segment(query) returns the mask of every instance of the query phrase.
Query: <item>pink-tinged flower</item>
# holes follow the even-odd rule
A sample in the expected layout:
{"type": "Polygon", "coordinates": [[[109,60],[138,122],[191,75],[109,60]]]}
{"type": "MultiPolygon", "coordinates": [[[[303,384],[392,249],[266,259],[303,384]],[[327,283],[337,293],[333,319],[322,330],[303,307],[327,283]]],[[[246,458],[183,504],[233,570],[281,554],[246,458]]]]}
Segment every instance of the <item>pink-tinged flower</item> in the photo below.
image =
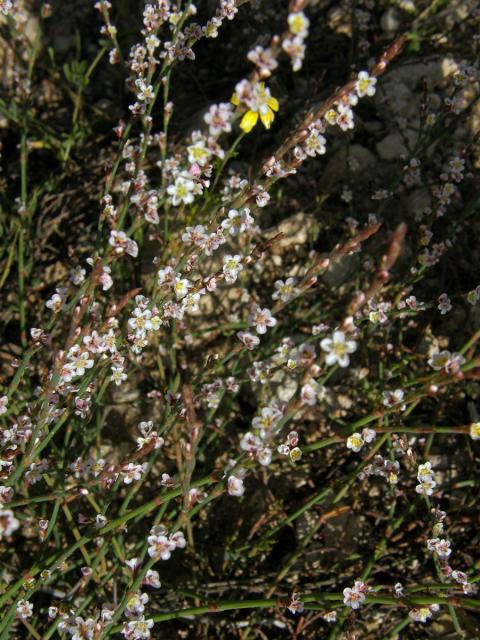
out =
{"type": "Polygon", "coordinates": [[[170,541],[174,544],[176,548],[178,548],[182,549],[186,547],[186,540],[182,531],[178,531],[170,536],[170,541]]]}
{"type": "Polygon", "coordinates": [[[418,485],[417,485],[415,489],[417,493],[423,495],[427,496],[431,496],[433,493],[433,491],[436,486],[436,482],[430,479],[429,479],[421,481],[418,485]]]}
{"type": "Polygon", "coordinates": [[[4,537],[10,536],[15,531],[20,527],[20,523],[14,516],[13,512],[10,510],[0,510],[0,540],[4,537]]]}
{"type": "Polygon", "coordinates": [[[152,569],[148,570],[143,581],[143,584],[157,589],[161,587],[161,583],[159,577],[159,573],[156,571],[152,569]]]}
{"type": "Polygon", "coordinates": [[[439,558],[446,559],[451,555],[451,544],[449,540],[437,538],[427,540],[427,546],[428,550],[437,554],[439,558]]]}
{"type": "Polygon", "coordinates": [[[121,632],[124,637],[128,640],[140,640],[149,639],[151,636],[150,630],[154,627],[154,622],[151,618],[146,620],[142,617],[139,619],[130,621],[125,623],[123,627],[121,632]]]}
{"type": "Polygon", "coordinates": [[[270,310],[266,308],[262,309],[256,304],[248,317],[248,322],[250,326],[254,326],[258,334],[265,334],[268,327],[272,327],[276,325],[277,321],[272,315],[270,310]]]}
{"type": "Polygon", "coordinates": [[[337,618],[337,612],[335,611],[331,611],[326,613],[321,617],[325,620],[325,621],[331,623],[336,622],[337,618]]]}
{"type": "Polygon", "coordinates": [[[438,307],[437,307],[441,314],[441,315],[445,315],[446,314],[452,309],[452,305],[450,299],[446,293],[444,293],[439,296],[438,301],[438,307]]]}
{"type": "Polygon", "coordinates": [[[243,479],[237,477],[233,475],[228,477],[227,487],[229,495],[239,497],[243,495],[245,491],[243,479]]]}
{"type": "Polygon", "coordinates": [[[304,611],[304,605],[300,598],[299,594],[294,592],[292,595],[291,600],[288,606],[287,607],[290,612],[294,614],[301,613],[304,611]]]}
{"type": "Polygon", "coordinates": [[[109,243],[112,247],[114,251],[117,255],[122,255],[126,253],[133,257],[138,257],[138,246],[136,242],[128,237],[125,233],[126,232],[113,230],[110,233],[109,243]]]}
{"type": "Polygon", "coordinates": [[[404,391],[401,389],[395,389],[397,390],[383,392],[383,402],[384,406],[389,407],[395,408],[401,411],[404,411],[407,405],[403,402],[404,398],[404,391]]]}
{"type": "Polygon", "coordinates": [[[239,339],[245,346],[249,350],[253,350],[257,347],[261,340],[256,336],[250,333],[245,331],[237,332],[237,336],[239,339]]]}
{"type": "Polygon", "coordinates": [[[0,397],[0,415],[4,415],[7,411],[8,400],[8,396],[5,395],[0,397]]]}
{"type": "Polygon", "coordinates": [[[423,607],[415,608],[409,611],[409,616],[413,622],[418,622],[425,623],[431,618],[432,614],[432,609],[428,605],[423,607]]]}
{"type": "Polygon", "coordinates": [[[172,541],[165,535],[150,535],[147,539],[149,545],[148,549],[148,553],[150,557],[157,559],[166,560],[170,559],[172,551],[176,548],[176,544],[172,541]]]}
{"type": "Polygon", "coordinates": [[[357,348],[357,343],[352,340],[347,340],[343,331],[334,331],[332,338],[325,338],[321,341],[320,345],[323,350],[327,352],[327,355],[325,360],[327,365],[332,365],[336,363],[343,368],[348,366],[350,362],[349,354],[355,352],[357,348]]]}
{"type": "Polygon", "coordinates": [[[231,104],[227,103],[219,103],[221,104],[211,106],[209,110],[204,116],[204,120],[209,127],[210,136],[217,137],[223,132],[228,133],[231,131],[231,123],[233,112],[233,108],[231,104]]]}
{"type": "Polygon", "coordinates": [[[17,602],[16,610],[18,617],[22,620],[26,620],[33,615],[33,604],[27,600],[22,599],[17,602]]]}
{"type": "Polygon", "coordinates": [[[262,77],[266,78],[270,76],[270,72],[278,67],[278,63],[272,53],[270,48],[265,48],[259,45],[252,50],[248,52],[247,56],[248,60],[257,66],[262,73],[262,77]]]}
{"type": "Polygon", "coordinates": [[[359,609],[365,599],[365,594],[361,591],[354,588],[347,588],[343,590],[344,604],[350,607],[355,610],[359,609]]]}

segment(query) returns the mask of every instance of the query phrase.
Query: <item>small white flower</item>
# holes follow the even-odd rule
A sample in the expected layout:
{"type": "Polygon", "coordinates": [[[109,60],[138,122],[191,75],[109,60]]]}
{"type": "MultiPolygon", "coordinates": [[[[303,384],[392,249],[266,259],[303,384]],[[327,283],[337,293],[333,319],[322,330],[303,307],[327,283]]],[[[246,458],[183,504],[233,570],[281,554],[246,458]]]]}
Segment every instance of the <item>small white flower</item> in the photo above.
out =
{"type": "Polygon", "coordinates": [[[321,341],[320,345],[323,350],[327,352],[327,355],[325,360],[327,365],[332,365],[337,363],[343,368],[348,366],[350,362],[349,354],[355,352],[357,348],[357,343],[352,340],[347,340],[343,331],[335,331],[332,338],[325,338],[321,341]]]}
{"type": "Polygon", "coordinates": [[[171,552],[176,548],[176,544],[171,540],[164,535],[150,535],[147,540],[149,545],[148,550],[149,556],[156,559],[167,560],[171,557],[171,552]]]}
{"type": "Polygon", "coordinates": [[[409,611],[409,616],[413,622],[418,622],[424,623],[431,618],[432,614],[431,607],[425,606],[423,607],[415,608],[409,611]]]}
{"type": "Polygon", "coordinates": [[[78,286],[83,283],[85,279],[86,271],[85,269],[79,266],[78,266],[71,270],[70,275],[70,279],[73,284],[77,286],[78,286]]]}
{"type": "Polygon", "coordinates": [[[376,88],[377,78],[371,76],[365,71],[360,71],[357,77],[357,80],[355,84],[355,90],[360,98],[367,96],[372,96],[376,93],[376,88]]]}
{"type": "Polygon", "coordinates": [[[364,441],[361,433],[354,433],[347,438],[347,442],[346,446],[350,449],[355,452],[359,452],[362,448],[364,444],[364,441]]]}
{"type": "Polygon", "coordinates": [[[229,495],[239,497],[243,495],[245,490],[243,480],[231,474],[228,479],[228,483],[227,483],[229,495]]]}
{"type": "Polygon", "coordinates": [[[310,22],[306,15],[301,11],[293,12],[288,15],[288,23],[290,32],[294,35],[305,39],[308,35],[308,30],[310,22]]]}
{"type": "Polygon", "coordinates": [[[272,299],[276,300],[280,299],[284,303],[286,303],[299,293],[299,289],[295,287],[296,281],[294,277],[290,277],[285,281],[281,280],[277,280],[274,284],[276,291],[272,295],[272,299]]]}
{"type": "Polygon", "coordinates": [[[62,296],[61,296],[57,293],[56,293],[52,295],[52,296],[46,303],[46,307],[50,309],[55,313],[57,313],[62,309],[64,302],[64,300],[62,296]]]}
{"type": "Polygon", "coordinates": [[[277,320],[273,317],[270,310],[266,308],[262,309],[256,304],[248,317],[248,322],[250,326],[255,326],[256,330],[258,334],[265,334],[268,327],[273,327],[277,324],[277,320]]]}
{"type": "Polygon", "coordinates": [[[436,486],[436,482],[430,479],[426,479],[428,480],[424,480],[417,485],[415,489],[417,493],[422,495],[431,496],[433,493],[433,491],[436,486]]]}
{"type": "Polygon", "coordinates": [[[403,402],[405,393],[402,389],[395,389],[397,390],[383,392],[383,402],[384,406],[389,407],[394,407],[400,411],[404,411],[407,405],[403,402]]]}
{"type": "Polygon", "coordinates": [[[256,336],[250,333],[245,331],[237,332],[237,336],[239,339],[245,346],[249,350],[253,350],[257,347],[261,340],[256,336]]]}
{"type": "Polygon", "coordinates": [[[26,620],[33,615],[33,604],[26,600],[18,600],[16,609],[17,613],[21,620],[26,620]]]}
{"type": "Polygon", "coordinates": [[[7,411],[8,400],[8,396],[6,395],[0,397],[0,415],[2,415],[6,413],[7,411]]]}
{"type": "Polygon", "coordinates": [[[170,200],[173,205],[177,206],[182,203],[186,204],[190,204],[193,202],[194,198],[193,192],[195,187],[193,180],[180,176],[176,178],[174,185],[173,184],[167,187],[167,193],[170,197],[170,200]]]}
{"type": "Polygon", "coordinates": [[[184,278],[176,278],[174,285],[174,289],[175,293],[177,299],[181,299],[186,296],[189,290],[192,286],[192,283],[188,279],[184,278]]]}
{"type": "Polygon", "coordinates": [[[126,253],[133,257],[138,257],[138,246],[136,242],[128,237],[125,233],[126,232],[113,230],[110,232],[109,243],[113,248],[116,254],[121,255],[126,253]]]}
{"type": "Polygon", "coordinates": [[[360,608],[365,599],[365,594],[362,592],[355,589],[349,588],[343,589],[344,604],[350,607],[355,610],[360,608]]]}
{"type": "Polygon", "coordinates": [[[241,263],[242,257],[238,255],[228,255],[224,256],[223,261],[223,272],[225,279],[227,283],[232,284],[237,280],[238,273],[243,270],[243,266],[241,263]]]}

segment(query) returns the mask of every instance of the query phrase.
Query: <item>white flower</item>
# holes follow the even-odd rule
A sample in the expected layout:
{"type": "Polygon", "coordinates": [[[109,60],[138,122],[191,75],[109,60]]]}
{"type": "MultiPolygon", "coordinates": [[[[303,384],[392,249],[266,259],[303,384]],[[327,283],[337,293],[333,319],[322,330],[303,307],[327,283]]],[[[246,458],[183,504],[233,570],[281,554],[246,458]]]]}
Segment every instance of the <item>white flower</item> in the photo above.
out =
{"type": "Polygon", "coordinates": [[[110,232],[109,243],[113,248],[116,254],[120,255],[126,253],[133,257],[137,257],[138,253],[138,247],[137,243],[133,240],[129,239],[125,232],[113,230],[110,232]]]}
{"type": "Polygon", "coordinates": [[[149,619],[145,620],[142,616],[140,619],[130,621],[124,624],[121,632],[124,637],[129,640],[142,640],[147,639],[151,637],[150,629],[152,629],[154,625],[153,619],[149,619]]]}
{"type": "Polygon", "coordinates": [[[168,186],[167,191],[171,202],[175,207],[182,203],[186,204],[190,204],[193,202],[194,198],[193,192],[195,187],[193,180],[180,176],[176,178],[174,185],[168,186]]]}
{"type": "Polygon", "coordinates": [[[288,23],[290,32],[294,35],[298,36],[302,38],[306,38],[308,34],[308,30],[310,22],[306,15],[301,11],[297,12],[293,12],[288,15],[288,23]]]}
{"type": "Polygon", "coordinates": [[[327,365],[331,365],[338,363],[340,367],[347,367],[350,362],[349,354],[355,352],[357,348],[357,343],[352,340],[347,340],[343,331],[335,331],[332,338],[325,338],[321,341],[320,345],[323,350],[327,352],[326,361],[327,365]]]}
{"type": "Polygon", "coordinates": [[[242,257],[238,255],[228,255],[224,256],[223,261],[223,272],[225,279],[227,283],[232,284],[237,280],[238,273],[243,270],[243,266],[241,263],[242,257]]]}
{"type": "Polygon", "coordinates": [[[365,594],[357,589],[347,588],[343,590],[344,604],[350,607],[355,610],[359,608],[365,599],[365,594]]]}
{"type": "Polygon", "coordinates": [[[2,415],[6,413],[7,411],[8,400],[8,396],[5,395],[0,397],[0,415],[2,415]]]}
{"type": "Polygon", "coordinates": [[[151,569],[149,570],[148,570],[145,576],[143,583],[146,585],[157,589],[161,587],[161,583],[159,577],[159,573],[156,571],[151,569]]]}
{"type": "Polygon", "coordinates": [[[304,147],[305,152],[308,156],[313,157],[316,155],[322,155],[326,153],[326,140],[324,136],[320,134],[318,130],[315,129],[310,132],[304,143],[304,147]]]}
{"type": "Polygon", "coordinates": [[[436,482],[430,479],[429,479],[421,481],[419,485],[417,485],[415,489],[418,494],[426,495],[427,496],[431,496],[433,492],[433,490],[436,486],[436,482]]]}
{"type": "Polygon", "coordinates": [[[239,233],[242,233],[252,228],[254,221],[253,217],[250,214],[250,209],[245,207],[239,211],[234,209],[229,210],[227,218],[222,221],[221,226],[222,230],[228,231],[231,235],[235,235],[239,233]]]}
{"type": "Polygon", "coordinates": [[[130,597],[125,608],[125,614],[127,618],[139,618],[144,613],[145,607],[149,600],[148,594],[144,593],[138,593],[130,597]]]}
{"type": "Polygon", "coordinates": [[[252,50],[248,52],[247,59],[258,67],[263,72],[261,77],[267,77],[271,75],[270,72],[278,67],[278,63],[272,53],[270,48],[265,49],[264,47],[258,45],[252,50]]]}
{"type": "Polygon", "coordinates": [[[192,144],[187,147],[188,155],[188,161],[192,164],[197,163],[200,167],[204,167],[207,163],[211,155],[211,151],[207,148],[205,139],[199,138],[192,144]]]}
{"type": "Polygon", "coordinates": [[[360,71],[357,77],[357,80],[355,84],[355,91],[359,97],[372,96],[375,94],[376,90],[375,86],[377,82],[377,78],[371,76],[365,71],[360,71]]]}
{"type": "Polygon", "coordinates": [[[292,38],[285,38],[282,42],[282,47],[283,49],[291,59],[293,72],[297,72],[302,68],[303,62],[305,55],[306,47],[303,38],[299,36],[296,36],[292,38]]]}
{"type": "Polygon", "coordinates": [[[266,406],[262,408],[259,416],[254,417],[252,421],[252,428],[260,430],[260,437],[265,438],[272,429],[281,419],[284,415],[278,409],[266,406]]]}
{"type": "Polygon", "coordinates": [[[127,379],[127,375],[122,367],[112,367],[111,372],[111,380],[118,386],[125,380],[127,379]]]}
{"type": "Polygon", "coordinates": [[[33,615],[33,605],[27,600],[20,599],[17,603],[16,609],[17,613],[21,620],[26,620],[33,615]]]}
{"type": "Polygon", "coordinates": [[[57,313],[62,309],[64,303],[64,299],[57,293],[56,293],[52,295],[52,296],[46,303],[46,307],[57,313]]]}
{"type": "Polygon", "coordinates": [[[211,106],[209,110],[204,116],[204,120],[209,127],[209,134],[217,138],[223,131],[227,133],[231,131],[231,120],[233,112],[233,106],[229,103],[219,103],[221,104],[211,106]]]}
{"type": "Polygon", "coordinates": [[[143,78],[140,78],[135,81],[136,86],[138,90],[137,99],[141,101],[146,103],[150,103],[154,99],[155,95],[153,85],[147,84],[143,78]]]}
{"type": "Polygon", "coordinates": [[[432,612],[429,606],[425,606],[423,607],[415,608],[409,611],[409,616],[414,622],[418,622],[425,623],[432,616],[432,612]]]}
{"type": "Polygon", "coordinates": [[[364,428],[362,431],[362,437],[365,443],[369,444],[375,440],[376,436],[376,432],[374,429],[368,428],[364,428]]]}
{"type": "Polygon", "coordinates": [[[82,376],[85,374],[85,370],[94,367],[94,361],[89,356],[90,354],[86,351],[84,352],[71,355],[69,354],[70,359],[71,357],[70,365],[72,366],[75,375],[82,376]]]}
{"type": "Polygon", "coordinates": [[[451,359],[452,355],[450,351],[445,350],[443,351],[433,353],[428,362],[428,363],[433,369],[438,370],[445,368],[448,363],[451,359]]]}
{"type": "Polygon", "coordinates": [[[256,330],[258,334],[265,334],[268,327],[272,327],[276,325],[277,321],[272,315],[270,310],[266,308],[262,309],[256,304],[248,317],[248,322],[250,326],[255,326],[256,330]]]}
{"type": "Polygon", "coordinates": [[[300,398],[303,403],[311,406],[315,405],[317,401],[323,400],[325,396],[325,387],[314,380],[311,380],[310,382],[302,386],[300,398]]]}
{"type": "Polygon", "coordinates": [[[78,286],[84,282],[86,273],[86,270],[79,266],[78,266],[71,270],[70,275],[70,279],[73,284],[77,286],[78,286]]]}
{"type": "Polygon", "coordinates": [[[272,299],[276,300],[280,299],[284,303],[288,302],[291,298],[297,295],[299,291],[295,286],[296,282],[295,278],[290,277],[285,281],[281,280],[277,280],[274,284],[276,291],[272,295],[272,299]]]}
{"type": "Polygon", "coordinates": [[[400,411],[404,411],[407,405],[403,402],[404,398],[404,391],[401,389],[395,389],[397,390],[383,392],[383,402],[384,406],[389,407],[394,407],[400,411]]]}
{"type": "Polygon", "coordinates": [[[237,336],[239,339],[245,346],[249,350],[253,350],[260,343],[260,339],[256,336],[248,332],[244,331],[237,332],[237,336]]]}
{"type": "Polygon", "coordinates": [[[188,291],[192,286],[191,282],[185,278],[176,278],[174,285],[174,289],[177,299],[181,299],[187,295],[188,291]]]}
{"type": "Polygon", "coordinates": [[[435,538],[427,541],[427,547],[429,551],[434,552],[441,558],[447,559],[450,556],[452,551],[450,547],[451,545],[450,541],[445,539],[435,538]]]}
{"type": "Polygon", "coordinates": [[[164,535],[150,535],[147,540],[149,545],[148,550],[149,556],[156,559],[167,560],[171,557],[171,552],[176,548],[176,544],[171,540],[164,535]]]}
{"type": "Polygon", "coordinates": [[[427,462],[419,465],[418,467],[417,476],[419,481],[421,482],[425,480],[431,480],[433,476],[433,471],[431,462],[427,461],[427,462]]]}
{"type": "Polygon", "coordinates": [[[228,483],[227,483],[229,495],[239,497],[243,495],[245,490],[243,480],[231,474],[228,479],[228,483]]]}
{"type": "Polygon", "coordinates": [[[348,448],[355,452],[359,452],[362,448],[364,444],[363,436],[359,433],[354,433],[347,438],[347,448],[348,448]]]}
{"type": "Polygon", "coordinates": [[[263,448],[256,452],[256,457],[259,462],[262,466],[267,466],[270,464],[272,457],[272,451],[267,447],[263,448]]]}

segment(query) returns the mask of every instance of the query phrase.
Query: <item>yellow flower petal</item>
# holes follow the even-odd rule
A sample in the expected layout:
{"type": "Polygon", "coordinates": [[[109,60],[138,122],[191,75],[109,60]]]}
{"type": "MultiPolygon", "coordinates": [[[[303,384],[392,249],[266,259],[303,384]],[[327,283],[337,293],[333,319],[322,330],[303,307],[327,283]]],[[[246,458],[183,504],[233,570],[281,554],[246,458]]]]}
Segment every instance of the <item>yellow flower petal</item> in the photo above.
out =
{"type": "Polygon", "coordinates": [[[269,129],[274,119],[274,115],[273,110],[269,109],[264,113],[260,115],[262,123],[263,123],[266,129],[269,129]]]}
{"type": "Polygon", "coordinates": [[[267,104],[272,110],[277,111],[279,110],[279,104],[277,99],[273,97],[271,97],[267,100],[267,104]]]}
{"type": "Polygon", "coordinates": [[[230,100],[233,105],[238,106],[239,104],[239,100],[238,96],[234,93],[231,98],[231,100],[230,100]]]}
{"type": "MultiPolygon", "coordinates": [[[[250,110],[244,114],[240,124],[240,128],[247,133],[249,133],[257,123],[258,119],[258,113],[250,110]]],[[[262,119],[263,122],[263,116],[262,119]]]]}

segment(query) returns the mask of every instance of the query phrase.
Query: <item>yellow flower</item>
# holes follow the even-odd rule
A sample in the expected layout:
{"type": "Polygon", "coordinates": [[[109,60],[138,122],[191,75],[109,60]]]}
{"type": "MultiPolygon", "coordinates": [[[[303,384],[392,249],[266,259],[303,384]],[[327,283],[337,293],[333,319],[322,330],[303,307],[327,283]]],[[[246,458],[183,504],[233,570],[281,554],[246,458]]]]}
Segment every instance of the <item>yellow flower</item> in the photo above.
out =
{"type": "MultiPolygon", "coordinates": [[[[258,122],[259,117],[266,129],[269,129],[274,119],[274,111],[278,111],[279,107],[278,99],[272,97],[268,88],[265,88],[265,83],[261,82],[254,85],[251,95],[245,98],[245,103],[249,108],[243,116],[240,126],[245,133],[249,133],[258,122]]],[[[237,107],[240,103],[240,99],[236,92],[232,97],[231,102],[237,107]]]]}

